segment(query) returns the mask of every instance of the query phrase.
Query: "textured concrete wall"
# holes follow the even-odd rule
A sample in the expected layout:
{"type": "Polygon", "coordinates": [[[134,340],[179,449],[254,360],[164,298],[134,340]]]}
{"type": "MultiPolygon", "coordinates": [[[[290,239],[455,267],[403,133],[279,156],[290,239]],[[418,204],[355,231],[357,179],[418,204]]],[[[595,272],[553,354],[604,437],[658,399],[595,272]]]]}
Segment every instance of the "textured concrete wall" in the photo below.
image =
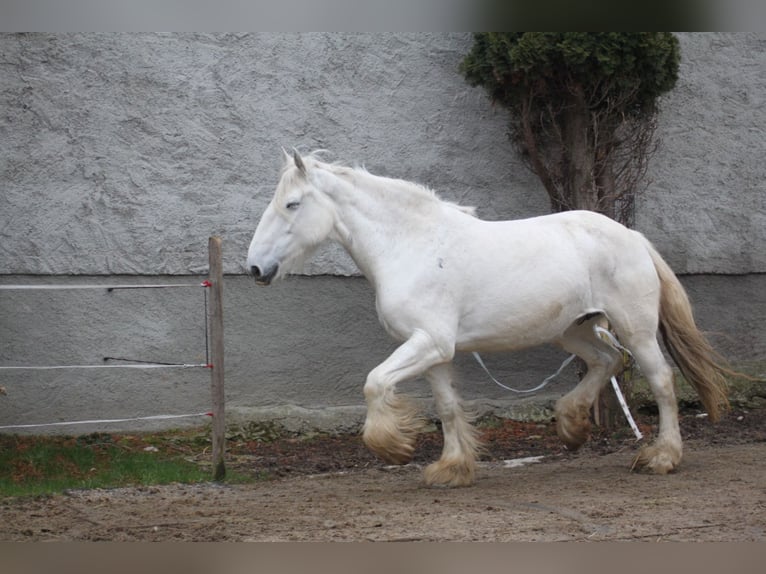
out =
{"type": "MultiPolygon", "coordinates": [[[[227,242],[225,273],[242,273],[244,253],[259,216],[273,191],[281,161],[280,147],[329,148],[339,160],[364,163],[371,171],[420,180],[456,199],[482,203],[484,216],[506,218],[543,212],[546,205],[533,177],[509,158],[502,111],[490,109],[482,93],[467,86],[455,69],[472,42],[469,35],[420,35],[255,34],[242,36],[124,35],[0,36],[4,61],[1,86],[3,195],[6,206],[0,220],[5,237],[2,244],[2,273],[89,274],[173,274],[201,272],[206,262],[200,256],[210,234],[221,234],[227,242]],[[532,189],[519,199],[504,192],[507,188],[532,189]]],[[[350,273],[355,271],[347,259],[315,264],[312,272],[350,273]]]]}
{"type": "Polygon", "coordinates": [[[652,162],[648,175],[651,185],[637,207],[636,227],[646,233],[658,247],[678,273],[741,273],[766,271],[766,161],[766,72],[766,34],[680,34],[682,58],[680,76],[675,89],[664,98],[658,132],[661,145],[652,162]]]}
{"type": "MultiPolygon", "coordinates": [[[[227,368],[227,398],[231,413],[246,416],[289,416],[285,423],[359,421],[364,375],[394,348],[374,316],[373,295],[364,279],[331,277],[299,278],[258,291],[242,274],[249,239],[277,181],[281,147],[328,148],[339,161],[364,163],[371,172],[424,182],[450,199],[477,206],[483,219],[507,219],[546,213],[547,199],[538,182],[515,158],[505,138],[505,111],[490,107],[482,90],[468,87],[455,69],[473,41],[469,34],[0,35],[0,283],[187,281],[186,275],[206,273],[208,235],[224,237],[227,368]]],[[[679,273],[762,273],[766,270],[764,112],[766,36],[755,34],[683,34],[681,38],[683,61],[678,87],[665,98],[660,125],[661,146],[649,173],[653,183],[638,207],[637,226],[653,240],[679,273]]],[[[196,361],[202,351],[199,291],[113,292],[98,291],[0,292],[0,365],[96,363],[109,354],[151,360],[196,361]]],[[[207,371],[109,371],[0,372],[8,396],[0,397],[0,425],[207,410],[207,371]]],[[[718,342],[737,359],[763,358],[763,274],[746,277],[687,277],[704,328],[710,323],[725,334],[718,342]]],[[[527,387],[556,369],[564,353],[548,348],[489,359],[500,377],[527,387]]],[[[523,404],[489,383],[475,365],[461,357],[459,364],[469,398],[508,410],[523,404]]],[[[330,246],[306,266],[309,274],[354,275],[353,262],[330,246]]],[[[543,400],[556,396],[575,381],[570,373],[543,400]]],[[[404,387],[420,397],[429,394],[420,380],[404,387]]]]}
{"type": "MultiPolygon", "coordinates": [[[[7,274],[177,274],[201,272],[206,237],[218,233],[227,240],[226,273],[241,273],[248,239],[276,183],[281,147],[329,148],[340,161],[362,162],[373,172],[421,181],[452,199],[478,205],[482,218],[511,218],[544,213],[548,204],[538,182],[522,167],[506,143],[505,111],[491,108],[482,90],[468,87],[455,69],[473,41],[468,34],[352,35],[344,34],[166,35],[0,35],[0,111],[2,194],[0,272],[7,274]]],[[[637,226],[653,239],[679,273],[766,272],[764,125],[766,35],[753,34],[685,34],[681,36],[683,60],[678,87],[665,98],[660,125],[661,146],[649,174],[652,184],[638,209],[637,226]]],[[[352,273],[354,265],[334,252],[307,269],[314,273],[352,273]]]]}

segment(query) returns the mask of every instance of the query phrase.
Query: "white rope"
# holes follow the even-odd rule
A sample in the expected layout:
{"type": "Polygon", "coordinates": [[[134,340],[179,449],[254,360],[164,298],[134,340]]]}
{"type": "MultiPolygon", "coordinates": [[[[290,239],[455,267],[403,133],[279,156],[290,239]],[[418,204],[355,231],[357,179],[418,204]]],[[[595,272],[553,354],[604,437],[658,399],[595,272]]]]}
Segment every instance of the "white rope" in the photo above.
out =
{"type": "MultiPolygon", "coordinates": [[[[624,396],[615,377],[611,376],[611,383],[620,405],[637,440],[641,440],[643,435],[634,420],[628,406],[624,396]]],[[[608,330],[597,325],[594,327],[597,334],[604,335],[614,347],[626,353],[632,357],[632,353],[626,348],[620,344],[616,337],[608,330]]]]}
{"type": "Polygon", "coordinates": [[[594,328],[597,334],[604,335],[614,347],[629,354],[632,358],[632,353],[626,348],[622,346],[612,332],[598,325],[597,324],[594,328]]]}
{"type": "Polygon", "coordinates": [[[193,287],[207,287],[210,285],[206,282],[200,283],[157,284],[142,284],[128,285],[124,284],[112,285],[105,284],[101,285],[72,284],[52,285],[26,285],[12,284],[0,285],[0,290],[59,290],[82,289],[105,289],[109,290],[130,289],[174,288],[193,287]]]}
{"type": "Polygon", "coordinates": [[[46,366],[0,366],[0,370],[48,370],[71,369],[93,369],[116,368],[150,369],[165,368],[211,368],[211,365],[202,363],[196,364],[164,364],[146,363],[148,364],[106,365],[68,365],[46,366]]]}
{"type": "Polygon", "coordinates": [[[575,357],[575,355],[571,355],[566,359],[564,361],[556,372],[548,377],[539,385],[531,389],[523,389],[525,390],[511,388],[501,383],[496,379],[492,375],[477,352],[473,352],[473,356],[495,384],[509,391],[520,394],[531,393],[538,391],[545,387],[548,383],[560,374],[563,370],[575,357]]]}
{"type": "Polygon", "coordinates": [[[642,440],[643,435],[634,420],[631,414],[628,406],[623,394],[615,377],[612,375],[611,380],[612,386],[630,426],[633,431],[637,441],[642,440]]]}
{"type": "Polygon", "coordinates": [[[163,420],[184,418],[206,416],[212,416],[211,412],[174,415],[157,415],[151,416],[116,419],[83,420],[81,421],[71,421],[51,423],[33,424],[11,425],[0,426],[0,430],[32,428],[59,426],[66,426],[90,424],[102,424],[154,420],[163,420]]]}
{"type": "MultiPolygon", "coordinates": [[[[477,352],[472,352],[473,356],[494,383],[506,390],[519,394],[532,393],[540,390],[546,386],[550,381],[559,375],[562,371],[575,357],[575,355],[571,355],[564,361],[556,372],[548,377],[539,385],[531,389],[524,390],[514,389],[503,384],[496,379],[490,372],[477,352]]],[[[624,396],[615,377],[611,376],[611,383],[620,405],[633,432],[637,440],[641,440],[643,435],[634,420],[628,406],[624,396]]],[[[627,353],[632,357],[630,351],[621,345],[613,334],[608,330],[596,325],[595,328],[596,333],[606,336],[610,343],[616,348],[627,353]]]]}

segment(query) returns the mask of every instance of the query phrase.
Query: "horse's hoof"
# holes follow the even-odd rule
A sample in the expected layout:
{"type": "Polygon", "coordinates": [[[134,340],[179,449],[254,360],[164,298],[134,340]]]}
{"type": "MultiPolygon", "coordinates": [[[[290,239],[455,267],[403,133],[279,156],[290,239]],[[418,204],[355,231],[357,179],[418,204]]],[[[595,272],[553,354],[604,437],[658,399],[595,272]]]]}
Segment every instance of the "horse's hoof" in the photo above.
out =
{"type": "Polygon", "coordinates": [[[581,407],[574,409],[567,410],[561,409],[557,404],[556,413],[556,430],[559,437],[568,449],[575,451],[581,447],[590,437],[591,427],[589,412],[586,407],[581,407]]]}
{"type": "Polygon", "coordinates": [[[403,465],[409,463],[412,459],[414,455],[414,437],[407,437],[401,434],[393,435],[389,433],[385,433],[375,432],[366,428],[363,437],[364,442],[368,449],[381,459],[388,464],[397,465],[403,465]]]}
{"type": "Polygon", "coordinates": [[[413,459],[417,434],[423,426],[424,422],[414,407],[400,397],[392,396],[386,400],[387,409],[370,409],[363,429],[363,441],[369,449],[388,464],[405,465],[413,459]]]}
{"type": "Polygon", "coordinates": [[[394,452],[388,451],[371,449],[378,457],[388,464],[393,465],[405,465],[412,461],[414,454],[414,449],[409,449],[403,448],[394,452]]]}
{"type": "Polygon", "coordinates": [[[660,446],[662,445],[646,445],[639,450],[630,467],[632,471],[645,472],[662,475],[674,472],[677,469],[681,459],[681,453],[676,449],[660,446]]]}
{"type": "Polygon", "coordinates": [[[440,460],[427,466],[424,472],[424,481],[427,486],[434,487],[462,487],[471,486],[475,480],[475,461],[440,460]]]}

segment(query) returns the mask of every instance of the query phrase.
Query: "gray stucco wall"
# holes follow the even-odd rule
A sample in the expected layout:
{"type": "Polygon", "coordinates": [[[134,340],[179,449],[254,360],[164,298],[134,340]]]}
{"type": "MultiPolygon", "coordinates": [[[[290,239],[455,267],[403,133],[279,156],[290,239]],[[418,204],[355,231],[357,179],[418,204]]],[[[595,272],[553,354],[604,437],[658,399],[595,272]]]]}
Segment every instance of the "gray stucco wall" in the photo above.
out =
{"type": "MultiPolygon", "coordinates": [[[[242,253],[276,182],[281,147],[328,148],[339,160],[364,163],[370,171],[420,181],[455,200],[478,205],[482,218],[513,218],[544,213],[548,204],[538,182],[515,158],[506,140],[505,111],[490,106],[482,90],[469,87],[455,69],[473,41],[469,34],[408,34],[100,35],[1,35],[0,133],[4,144],[0,156],[3,189],[1,272],[5,274],[177,274],[202,272],[205,260],[199,256],[209,234],[221,234],[228,243],[225,272],[243,271],[242,253]]],[[[682,71],[676,89],[665,98],[660,124],[661,145],[648,176],[652,183],[637,214],[637,227],[654,240],[678,273],[766,272],[764,129],[766,122],[764,59],[766,36],[758,34],[682,34],[682,71]]],[[[353,273],[350,262],[333,258],[310,265],[309,273],[353,273]]]]}
{"type": "MultiPolygon", "coordinates": [[[[356,274],[352,261],[330,246],[306,266],[309,275],[258,291],[243,274],[246,249],[259,216],[271,196],[280,166],[280,147],[328,148],[338,160],[362,163],[372,172],[424,182],[449,199],[476,206],[485,219],[519,218],[547,212],[547,200],[538,181],[517,162],[506,141],[505,111],[490,106],[482,90],[468,87],[455,69],[472,42],[470,34],[73,35],[0,35],[0,283],[189,281],[188,275],[206,273],[208,235],[224,237],[227,403],[231,417],[288,416],[289,425],[357,423],[363,410],[361,387],[365,374],[394,348],[375,318],[372,291],[356,274]]],[[[650,169],[651,186],[639,203],[636,225],[658,246],[679,274],[708,274],[686,277],[702,326],[725,333],[715,342],[737,360],[762,360],[766,255],[765,83],[766,36],[758,34],[681,34],[682,66],[678,87],[664,99],[659,134],[663,141],[650,169]]],[[[0,365],[100,363],[104,355],[196,363],[202,348],[199,291],[106,292],[102,291],[0,292],[0,365]]],[[[0,372],[9,395],[0,397],[0,424],[206,411],[208,371],[110,371],[0,372]]],[[[530,386],[555,370],[565,354],[545,349],[488,358],[496,374],[521,386],[530,386]]],[[[523,405],[488,381],[475,365],[461,357],[458,365],[468,398],[507,412],[523,405]]],[[[575,382],[571,372],[537,401],[551,400],[575,382]]],[[[426,401],[427,391],[419,380],[404,387],[426,401]]]]}
{"type": "Polygon", "coordinates": [[[682,59],[679,79],[675,88],[664,99],[658,129],[661,144],[647,175],[650,185],[637,210],[636,227],[652,239],[677,273],[763,273],[766,269],[766,166],[763,160],[766,152],[766,34],[680,34],[682,59]]]}

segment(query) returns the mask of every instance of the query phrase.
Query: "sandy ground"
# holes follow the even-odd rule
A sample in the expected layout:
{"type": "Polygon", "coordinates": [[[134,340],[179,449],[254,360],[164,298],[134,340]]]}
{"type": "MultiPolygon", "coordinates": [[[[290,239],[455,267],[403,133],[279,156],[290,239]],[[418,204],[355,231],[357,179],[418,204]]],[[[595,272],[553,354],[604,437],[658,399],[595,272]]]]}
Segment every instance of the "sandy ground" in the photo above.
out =
{"type": "Polygon", "coordinates": [[[436,489],[422,485],[420,462],[397,468],[377,464],[317,474],[294,474],[245,485],[213,484],[178,485],[67,492],[56,496],[1,500],[0,540],[10,541],[507,541],[766,541],[766,443],[757,437],[749,442],[727,441],[717,445],[706,439],[687,440],[684,461],[679,471],[666,477],[632,473],[627,470],[634,452],[624,447],[606,454],[590,448],[578,453],[553,453],[534,463],[512,468],[500,460],[481,463],[477,483],[472,488],[436,489]]]}

